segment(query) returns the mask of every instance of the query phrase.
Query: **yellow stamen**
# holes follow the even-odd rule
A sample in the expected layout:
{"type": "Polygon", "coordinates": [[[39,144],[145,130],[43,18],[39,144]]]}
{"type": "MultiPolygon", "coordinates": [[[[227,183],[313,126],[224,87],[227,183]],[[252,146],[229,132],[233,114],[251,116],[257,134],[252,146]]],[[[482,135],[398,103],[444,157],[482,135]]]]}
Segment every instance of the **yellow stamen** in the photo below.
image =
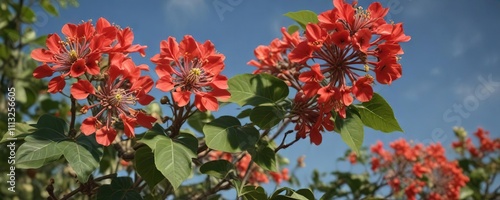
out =
{"type": "Polygon", "coordinates": [[[201,70],[198,68],[194,68],[190,70],[190,75],[195,75],[197,77],[201,75],[201,70]]]}

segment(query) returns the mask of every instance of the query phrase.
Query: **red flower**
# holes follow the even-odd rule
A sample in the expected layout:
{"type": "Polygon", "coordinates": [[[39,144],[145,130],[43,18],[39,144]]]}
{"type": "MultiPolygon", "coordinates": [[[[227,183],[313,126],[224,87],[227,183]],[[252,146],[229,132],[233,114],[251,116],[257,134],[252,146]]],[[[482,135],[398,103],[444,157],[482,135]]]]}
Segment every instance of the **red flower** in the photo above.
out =
{"type": "Polygon", "coordinates": [[[54,72],[58,72],[62,74],[51,80],[53,86],[49,86],[49,92],[54,93],[59,92],[65,87],[63,83],[66,78],[78,78],[84,74],[93,75],[98,75],[100,72],[99,62],[103,53],[116,53],[127,54],[133,52],[140,52],[143,56],[146,46],[132,45],[133,34],[128,27],[122,30],[115,26],[110,24],[106,19],[100,17],[95,27],[90,22],[86,22],[77,25],[68,23],[64,25],[61,31],[65,37],[63,40],[58,34],[49,34],[46,43],[47,48],[40,48],[36,49],[31,52],[31,57],[36,60],[44,63],[33,71],[34,78],[43,78],[52,76],[54,72]]]}
{"type": "Polygon", "coordinates": [[[425,147],[421,144],[412,145],[403,139],[391,142],[390,146],[394,151],[390,152],[383,149],[383,144],[379,142],[371,147],[371,151],[375,154],[372,158],[372,170],[375,172],[385,173],[385,179],[394,192],[398,192],[403,190],[407,199],[458,199],[460,192],[460,188],[464,187],[468,179],[463,173],[460,167],[456,161],[448,161],[445,156],[445,151],[442,145],[438,144],[432,144],[425,147]]]}
{"type": "Polygon", "coordinates": [[[327,130],[331,132],[334,128],[333,121],[329,118],[331,118],[331,113],[322,111],[317,105],[315,101],[303,94],[304,93],[298,92],[295,97],[292,106],[291,116],[292,122],[296,123],[295,129],[297,132],[297,137],[304,138],[309,134],[310,139],[311,143],[313,143],[317,145],[321,144],[322,140],[321,131],[327,130]]]}
{"type": "MultiPolygon", "coordinates": [[[[147,128],[151,128],[156,119],[132,108],[136,103],[143,105],[149,104],[154,98],[147,94],[152,88],[153,84],[153,80],[149,77],[144,76],[140,76],[140,70],[136,70],[128,71],[112,65],[106,73],[105,80],[96,90],[88,80],[81,80],[71,86],[71,93],[75,99],[84,99],[91,95],[97,99],[97,102],[89,106],[85,106],[81,111],[85,113],[88,109],[97,108],[96,115],[86,118],[83,122],[81,128],[82,133],[89,135],[95,132],[97,141],[100,144],[107,146],[113,142],[117,133],[113,126],[117,119],[121,119],[124,126],[124,132],[129,138],[134,136],[134,127],[138,124],[147,128]]],[[[129,62],[126,59],[123,63],[129,62]]]]}
{"type": "Polygon", "coordinates": [[[188,105],[190,102],[191,94],[195,95],[194,105],[202,112],[209,110],[212,111],[218,110],[218,103],[217,98],[224,100],[229,98],[230,94],[227,90],[227,78],[219,73],[224,69],[224,62],[225,57],[221,54],[215,52],[215,48],[211,42],[207,41],[203,44],[196,42],[192,36],[186,35],[179,45],[174,38],[170,36],[167,41],[161,41],[161,52],[153,57],[151,61],[157,65],[156,72],[160,78],[157,82],[156,87],[162,91],[167,92],[171,91],[173,100],[181,107],[188,105]]]}
{"type": "Polygon", "coordinates": [[[357,163],[357,154],[355,152],[351,152],[348,156],[349,162],[353,165],[357,163]]]}

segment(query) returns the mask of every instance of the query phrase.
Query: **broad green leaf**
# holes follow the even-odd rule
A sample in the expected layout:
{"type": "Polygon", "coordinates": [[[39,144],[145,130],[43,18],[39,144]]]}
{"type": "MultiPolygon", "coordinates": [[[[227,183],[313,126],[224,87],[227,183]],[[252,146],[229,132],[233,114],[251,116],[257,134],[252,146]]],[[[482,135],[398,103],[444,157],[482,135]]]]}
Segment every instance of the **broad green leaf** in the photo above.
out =
{"type": "Polygon", "coordinates": [[[250,108],[246,109],[240,112],[236,117],[242,119],[240,118],[244,118],[249,117],[251,112],[253,111],[251,110],[253,109],[250,108]]]}
{"type": "Polygon", "coordinates": [[[178,137],[175,140],[175,142],[177,142],[183,145],[189,149],[195,154],[197,154],[198,148],[198,140],[194,135],[187,133],[180,133],[178,137]]]}
{"type": "Polygon", "coordinates": [[[360,105],[355,105],[355,107],[359,113],[363,124],[375,130],[378,130],[383,132],[388,133],[395,131],[399,131],[403,132],[403,131],[396,119],[394,115],[393,111],[389,104],[387,103],[383,97],[376,93],[374,93],[373,97],[369,102],[365,102],[360,105]]]}
{"type": "Polygon", "coordinates": [[[203,132],[203,126],[207,123],[208,123],[214,119],[214,117],[211,113],[210,111],[204,112],[197,111],[190,117],[189,117],[187,121],[190,126],[197,131],[201,133],[203,132]]]}
{"type": "Polygon", "coordinates": [[[40,46],[44,46],[46,43],[47,35],[43,35],[38,37],[37,38],[30,42],[32,42],[32,43],[40,46]]]}
{"type": "Polygon", "coordinates": [[[336,124],[335,130],[339,133],[340,133],[342,140],[353,150],[359,155],[360,151],[363,141],[364,137],[364,133],[363,124],[361,120],[357,114],[348,111],[345,119],[343,119],[339,117],[335,120],[335,126],[336,124]]]}
{"type": "Polygon", "coordinates": [[[473,191],[470,187],[466,186],[460,189],[460,195],[459,199],[466,199],[472,196],[473,194],[474,196],[474,189],[473,191]]]}
{"type": "Polygon", "coordinates": [[[0,142],[1,143],[7,142],[11,140],[10,138],[17,138],[15,139],[20,140],[24,139],[24,137],[36,131],[36,128],[26,123],[16,123],[15,126],[16,127],[9,130],[9,128],[4,134],[0,142]]]}
{"type": "Polygon", "coordinates": [[[144,179],[150,188],[152,188],[157,185],[160,181],[164,180],[165,178],[161,172],[156,168],[154,160],[154,155],[152,149],[146,146],[140,148],[135,152],[134,161],[134,167],[139,175],[144,179]]]}
{"type": "Polygon", "coordinates": [[[238,75],[228,80],[229,89],[228,89],[231,94],[230,102],[236,103],[241,106],[247,105],[251,105],[256,106],[263,104],[273,104],[280,101],[284,99],[288,96],[288,86],[281,80],[271,75],[267,74],[259,74],[255,75],[251,74],[241,74],[243,75],[238,75]]]}
{"type": "Polygon", "coordinates": [[[285,113],[283,110],[276,106],[256,106],[252,111],[250,115],[250,120],[261,129],[269,129],[273,127],[279,123],[284,117],[285,113]]]}
{"type": "Polygon", "coordinates": [[[56,8],[52,5],[50,0],[42,0],[41,3],[42,8],[47,12],[52,15],[54,16],[58,16],[59,13],[58,12],[56,8]]]}
{"type": "Polygon", "coordinates": [[[246,185],[241,189],[241,194],[238,195],[241,196],[245,199],[250,200],[260,200],[267,199],[267,195],[264,189],[260,186],[246,185]]]}
{"type": "Polygon", "coordinates": [[[205,125],[203,129],[205,136],[206,143],[209,148],[222,151],[235,153],[243,151],[251,147],[253,147],[259,138],[259,131],[252,126],[241,126],[240,122],[237,118],[230,116],[222,116],[205,125]]]}
{"type": "Polygon", "coordinates": [[[295,21],[305,30],[306,26],[308,23],[312,23],[315,24],[319,22],[318,19],[317,14],[312,11],[308,10],[300,10],[302,11],[293,12],[289,12],[285,14],[284,15],[290,18],[295,21]]]}
{"type": "Polygon", "coordinates": [[[23,43],[28,43],[35,39],[36,38],[36,34],[34,30],[31,28],[26,28],[26,30],[24,31],[22,39],[23,43]]]}
{"type": "Polygon", "coordinates": [[[144,137],[139,141],[144,143],[150,147],[153,151],[154,155],[154,162],[156,167],[167,179],[175,190],[183,181],[188,178],[192,170],[191,159],[196,157],[192,150],[180,143],[176,142],[169,138],[163,135],[153,131],[148,131],[144,137]]]}
{"type": "Polygon", "coordinates": [[[102,147],[95,142],[95,138],[83,135],[79,135],[76,142],[69,140],[62,141],[57,144],[57,148],[61,151],[71,167],[75,172],[79,181],[82,183],[86,183],[91,173],[99,167],[99,163],[102,157],[103,153],[102,147]]]}
{"type": "Polygon", "coordinates": [[[47,164],[59,159],[63,154],[57,147],[57,143],[63,140],[67,137],[63,134],[47,128],[40,128],[31,134],[25,137],[25,141],[18,149],[16,155],[16,167],[24,169],[35,168],[39,168],[47,164]]]}
{"type": "Polygon", "coordinates": [[[292,34],[299,30],[300,28],[296,25],[292,25],[287,28],[287,32],[290,34],[292,34]]]}
{"type": "Polygon", "coordinates": [[[275,191],[271,197],[268,199],[273,200],[310,200],[310,199],[314,200],[314,197],[309,189],[304,189],[298,190],[302,192],[300,193],[299,192],[287,187],[283,187],[275,191]],[[307,197],[301,194],[302,193],[303,193],[309,196],[307,197]],[[280,194],[283,192],[285,192],[285,194],[280,194]],[[312,194],[312,198],[310,198],[311,196],[312,194]]]}
{"type": "Polygon", "coordinates": [[[39,119],[36,125],[36,127],[40,129],[41,128],[51,129],[56,132],[63,133],[68,129],[66,122],[63,120],[54,116],[46,114],[43,114],[39,119]]]}
{"type": "Polygon", "coordinates": [[[138,200],[142,200],[140,193],[133,188],[132,189],[133,184],[132,179],[129,177],[117,177],[113,179],[110,185],[104,185],[100,186],[98,191],[97,194],[97,199],[117,199],[138,200]]]}
{"type": "Polygon", "coordinates": [[[19,32],[17,30],[9,28],[7,28],[3,30],[10,40],[14,41],[18,41],[20,37],[19,32]]]}
{"type": "Polygon", "coordinates": [[[217,178],[221,179],[225,178],[228,174],[234,171],[235,167],[232,163],[226,160],[213,160],[215,161],[210,161],[203,164],[200,168],[200,172],[214,177],[217,178]]]}
{"type": "Polygon", "coordinates": [[[21,12],[21,20],[26,23],[32,23],[36,21],[36,16],[34,12],[31,8],[27,7],[22,7],[21,12]]]}
{"type": "Polygon", "coordinates": [[[255,150],[251,150],[249,151],[252,157],[252,160],[263,169],[276,172],[277,171],[278,171],[277,167],[277,163],[276,154],[273,148],[272,148],[268,146],[262,146],[264,147],[259,147],[255,150]]]}
{"type": "Polygon", "coordinates": [[[6,59],[10,57],[11,51],[6,45],[2,44],[0,44],[0,59],[6,59]]]}
{"type": "Polygon", "coordinates": [[[304,189],[300,189],[296,191],[296,193],[301,195],[305,197],[308,200],[315,200],[315,198],[313,192],[308,188],[302,188],[304,189]]]}

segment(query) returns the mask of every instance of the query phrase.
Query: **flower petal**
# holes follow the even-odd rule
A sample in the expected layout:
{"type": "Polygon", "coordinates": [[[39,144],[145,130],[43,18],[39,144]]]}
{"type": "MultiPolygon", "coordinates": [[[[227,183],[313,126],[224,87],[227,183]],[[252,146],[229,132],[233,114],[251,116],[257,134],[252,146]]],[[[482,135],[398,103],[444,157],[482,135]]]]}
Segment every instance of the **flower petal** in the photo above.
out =
{"type": "Polygon", "coordinates": [[[89,94],[95,94],[95,90],[93,86],[89,81],[85,80],[79,80],[79,81],[73,84],[70,90],[71,95],[76,99],[80,99],[79,100],[87,98],[89,94]]]}
{"type": "Polygon", "coordinates": [[[39,79],[52,76],[54,72],[54,70],[49,66],[45,64],[38,67],[34,70],[33,75],[34,77],[39,79]]]}
{"type": "Polygon", "coordinates": [[[96,139],[98,143],[104,146],[108,146],[115,140],[117,133],[113,128],[103,127],[102,128],[96,131],[96,139]]]}
{"type": "Polygon", "coordinates": [[[182,107],[188,104],[190,100],[191,91],[183,91],[178,88],[177,91],[175,91],[172,93],[173,99],[177,104],[180,107],[182,107]]]}
{"type": "Polygon", "coordinates": [[[64,76],[57,76],[50,80],[48,84],[48,92],[52,93],[56,93],[62,91],[63,87],[64,89],[65,83],[64,76]]]}
{"type": "Polygon", "coordinates": [[[95,132],[96,132],[96,128],[97,118],[93,117],[89,117],[84,120],[83,121],[81,126],[80,127],[80,131],[86,135],[87,137],[95,132]]]}

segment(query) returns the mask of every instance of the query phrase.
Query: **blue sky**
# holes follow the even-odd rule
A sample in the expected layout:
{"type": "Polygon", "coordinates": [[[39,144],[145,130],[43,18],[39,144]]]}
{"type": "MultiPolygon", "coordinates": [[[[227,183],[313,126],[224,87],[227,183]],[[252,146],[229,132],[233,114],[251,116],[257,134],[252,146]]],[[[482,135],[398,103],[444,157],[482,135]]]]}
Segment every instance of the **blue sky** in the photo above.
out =
{"type": "MultiPolygon", "coordinates": [[[[418,142],[440,142],[448,147],[454,139],[452,126],[463,126],[471,133],[479,126],[491,131],[492,137],[499,137],[500,128],[497,113],[500,113],[500,61],[500,23],[499,0],[470,1],[456,0],[382,0],[383,6],[392,8],[386,19],[404,23],[405,33],[413,37],[411,41],[402,45],[405,53],[401,61],[403,68],[403,77],[389,86],[383,85],[374,87],[392,106],[396,116],[406,133],[385,134],[366,128],[364,145],[373,144],[377,139],[387,143],[401,137],[418,142]]],[[[80,1],[80,8],[60,9],[60,16],[55,18],[49,17],[37,24],[36,30],[40,34],[59,32],[64,23],[78,23],[83,20],[105,18],[123,27],[130,26],[135,34],[135,43],[148,46],[146,58],[134,57],[137,64],[144,63],[154,67],[148,58],[159,52],[159,42],[170,36],[180,39],[186,34],[192,35],[199,41],[211,40],[218,51],[226,55],[226,68],[223,73],[229,77],[243,73],[251,73],[255,68],[246,65],[247,61],[254,58],[253,49],[262,44],[266,45],[274,38],[281,37],[280,28],[294,23],[282,14],[287,12],[307,9],[319,13],[333,8],[332,2],[327,0],[300,1],[296,0],[196,0],[138,1],[109,1],[80,1]],[[215,5],[222,6],[224,10],[217,9],[215,5]]],[[[308,140],[301,141],[289,149],[285,149],[281,153],[289,158],[293,165],[298,156],[306,155],[307,168],[299,170],[297,174],[304,186],[308,184],[312,169],[331,171],[338,166],[345,170],[350,170],[345,166],[335,164],[334,160],[343,154],[348,147],[341,140],[339,135],[325,132],[323,142],[319,147],[309,144],[308,140]]],[[[222,109],[216,116],[231,114],[232,109],[222,109]]],[[[361,5],[367,6],[370,2],[360,1],[361,5]]]]}

